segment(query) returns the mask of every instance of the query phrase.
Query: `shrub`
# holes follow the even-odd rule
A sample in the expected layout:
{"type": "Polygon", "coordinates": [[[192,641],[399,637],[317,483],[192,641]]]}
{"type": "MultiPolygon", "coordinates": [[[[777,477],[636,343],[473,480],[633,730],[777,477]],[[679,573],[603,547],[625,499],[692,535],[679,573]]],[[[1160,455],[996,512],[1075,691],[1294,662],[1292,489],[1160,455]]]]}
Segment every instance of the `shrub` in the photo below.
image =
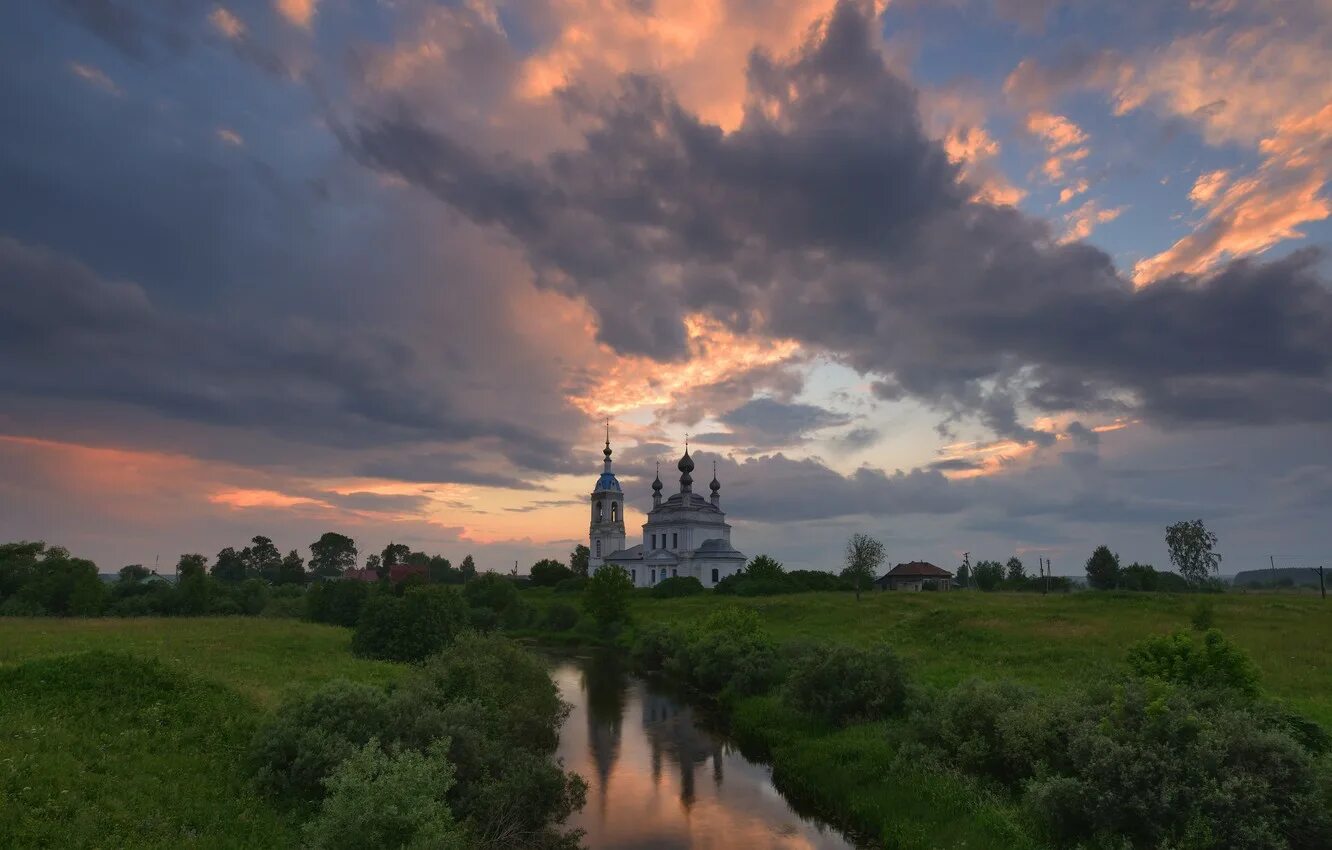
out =
{"type": "Polygon", "coordinates": [[[518,590],[512,581],[496,573],[485,573],[466,583],[463,588],[463,595],[470,607],[486,607],[499,614],[518,600],[518,590]]]}
{"type": "Polygon", "coordinates": [[[468,614],[465,603],[454,589],[446,587],[415,588],[401,598],[385,594],[377,595],[367,603],[353,635],[352,648],[355,654],[392,661],[419,661],[447,646],[468,625],[468,614]]]}
{"type": "Polygon", "coordinates": [[[427,755],[410,749],[389,754],[374,739],[345,759],[326,780],[327,795],[317,816],[304,826],[307,846],[321,850],[351,850],[368,847],[427,848],[434,850],[464,850],[472,845],[454,819],[445,797],[454,784],[454,767],[446,759],[448,740],[436,742],[427,755]]]}
{"type": "Polygon", "coordinates": [[[787,685],[794,705],[831,723],[841,725],[852,722],[879,720],[900,712],[905,707],[907,683],[900,658],[887,646],[881,645],[865,649],[836,644],[817,647],[802,653],[790,670],[787,685]]]}
{"type": "Polygon", "coordinates": [[[38,602],[18,596],[13,596],[0,603],[0,616],[21,617],[38,617],[48,615],[46,609],[38,602]]]}
{"type": "Polygon", "coordinates": [[[1061,731],[1069,722],[1067,706],[1056,702],[1043,702],[1034,691],[1009,681],[994,682],[973,679],[962,683],[936,699],[933,705],[912,719],[918,737],[939,752],[947,762],[966,772],[997,781],[1011,788],[1034,776],[1047,760],[1059,761],[1061,731]]]}
{"type": "Polygon", "coordinates": [[[1204,597],[1199,599],[1195,604],[1191,616],[1191,623],[1194,630],[1201,632],[1205,632],[1214,627],[1215,615],[1214,606],[1212,600],[1204,597]]]}
{"type": "Polygon", "coordinates": [[[548,630],[558,632],[568,631],[576,625],[580,616],[578,609],[571,605],[564,603],[555,603],[546,609],[543,619],[543,627],[548,630]]]}
{"type": "Polygon", "coordinates": [[[260,790],[289,803],[311,803],[323,798],[324,782],[340,764],[373,738],[384,733],[389,717],[386,696],[380,688],[338,679],[323,686],[302,699],[285,704],[256,734],[250,747],[249,760],[255,782],[260,790]]]}
{"type": "Polygon", "coordinates": [[[557,583],[554,587],[553,592],[558,594],[577,593],[581,593],[587,585],[589,579],[584,576],[576,576],[574,577],[565,579],[557,583]]]}
{"type": "MultiPolygon", "coordinates": [[[[265,617],[299,619],[305,614],[305,601],[298,596],[280,595],[275,594],[267,603],[260,615],[265,617]]],[[[284,585],[283,587],[300,587],[297,585],[284,585]]]]}
{"type": "Polygon", "coordinates": [[[751,695],[765,692],[780,680],[780,660],[775,643],[763,630],[756,612],[745,609],[725,609],[713,613],[687,632],[683,643],[667,664],[667,670],[708,696],[751,695]]]}
{"type": "Polygon", "coordinates": [[[1193,687],[1230,689],[1249,696],[1256,696],[1258,692],[1257,670],[1244,652],[1227,641],[1218,630],[1210,629],[1203,636],[1201,644],[1188,632],[1150,637],[1130,647],[1127,659],[1134,673],[1140,676],[1193,687]]]}
{"type": "Polygon", "coordinates": [[[654,598],[674,598],[694,595],[702,593],[706,590],[697,578],[690,576],[666,578],[653,587],[650,592],[654,598]]]}
{"type": "Polygon", "coordinates": [[[604,565],[598,569],[588,581],[583,593],[583,608],[589,613],[603,633],[608,633],[628,620],[630,598],[633,591],[633,583],[625,569],[616,565],[604,565]]]}
{"type": "Polygon", "coordinates": [[[663,672],[683,643],[683,636],[680,631],[660,623],[651,623],[639,629],[630,651],[631,657],[636,665],[645,672],[656,673],[663,672]]]}
{"type": "Polygon", "coordinates": [[[1318,769],[1310,753],[1270,719],[1243,706],[1183,690],[1163,690],[1136,683],[1123,688],[1117,697],[1071,728],[1060,771],[1031,781],[1025,793],[1025,807],[1055,846],[1095,846],[1219,848],[1318,848],[1332,845],[1332,822],[1318,788],[1318,769]]]}
{"type": "Polygon", "coordinates": [[[473,607],[468,610],[468,621],[471,628],[479,633],[489,633],[497,629],[499,625],[499,616],[493,609],[482,607],[473,607]]]}
{"type": "Polygon", "coordinates": [[[364,606],[371,593],[371,587],[361,581],[345,580],[332,580],[314,583],[306,594],[306,617],[312,621],[352,627],[357,624],[364,606]]]}

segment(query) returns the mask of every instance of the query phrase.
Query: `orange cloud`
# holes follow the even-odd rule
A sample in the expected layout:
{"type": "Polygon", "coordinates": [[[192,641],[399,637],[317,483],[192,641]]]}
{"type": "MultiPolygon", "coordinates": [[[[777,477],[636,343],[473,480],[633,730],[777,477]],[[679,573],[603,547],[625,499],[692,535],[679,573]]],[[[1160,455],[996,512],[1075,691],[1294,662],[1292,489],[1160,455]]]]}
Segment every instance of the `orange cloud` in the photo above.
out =
{"type": "Polygon", "coordinates": [[[219,127],[216,132],[218,138],[225,144],[235,147],[243,147],[245,143],[244,139],[238,132],[226,127],[219,127]]]}
{"type": "Polygon", "coordinates": [[[793,340],[740,335],[730,331],[717,321],[699,313],[685,317],[689,359],[677,364],[664,364],[642,357],[613,356],[606,350],[604,360],[609,367],[599,371],[595,384],[568,396],[570,403],[592,416],[614,415],[644,408],[669,406],[679,397],[699,387],[721,382],[759,368],[797,362],[805,354],[799,344],[793,340]]]}
{"type": "Polygon", "coordinates": [[[318,0],[275,0],[275,7],[278,13],[291,24],[303,28],[309,28],[313,20],[318,0]]]}
{"type": "Polygon", "coordinates": [[[226,8],[220,5],[215,7],[208,17],[210,24],[220,33],[230,39],[237,39],[245,33],[245,25],[236,15],[226,8]]]}
{"type": "Polygon", "coordinates": [[[1077,196],[1087,191],[1089,187],[1089,182],[1085,179],[1078,179],[1069,185],[1063,188],[1060,193],[1058,203],[1062,205],[1077,196]]]}
{"type": "Polygon", "coordinates": [[[77,77],[90,85],[113,95],[119,96],[123,93],[116,83],[107,75],[96,67],[77,62],[71,62],[68,69],[77,77]]]}
{"type": "Polygon", "coordinates": [[[1090,236],[1096,225],[1110,222],[1118,218],[1128,207],[1119,207],[1103,209],[1098,206],[1096,201],[1091,200],[1084,203],[1066,217],[1068,228],[1061,238],[1061,242],[1069,242],[1084,239],[1090,236]]]}

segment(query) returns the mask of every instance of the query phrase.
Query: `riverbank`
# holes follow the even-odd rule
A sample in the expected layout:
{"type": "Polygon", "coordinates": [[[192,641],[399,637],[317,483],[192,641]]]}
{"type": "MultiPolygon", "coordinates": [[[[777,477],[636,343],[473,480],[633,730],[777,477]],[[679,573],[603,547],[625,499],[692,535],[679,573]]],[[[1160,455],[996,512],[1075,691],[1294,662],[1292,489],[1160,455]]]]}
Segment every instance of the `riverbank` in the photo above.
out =
{"type": "MultiPolygon", "coordinates": [[[[527,638],[545,643],[611,645],[625,651],[642,631],[658,626],[686,628],[723,609],[751,610],[777,644],[790,648],[813,642],[865,646],[885,641],[900,654],[914,683],[928,691],[942,691],[974,677],[1023,683],[1055,699],[1122,679],[1128,672],[1126,651],[1144,638],[1190,628],[1201,602],[1211,608],[1210,618],[1236,646],[1257,660],[1261,689],[1296,712],[1332,727],[1332,654],[1326,651],[1332,616],[1318,598],[1260,594],[1194,595],[1085,593],[1044,597],[1032,594],[867,594],[860,602],[841,592],[744,599],[707,594],[679,599],[657,599],[636,593],[632,606],[633,625],[611,642],[579,629],[556,633],[528,632],[527,638]]],[[[1039,847],[1031,822],[1012,794],[996,793],[993,785],[948,768],[913,764],[899,755],[907,721],[898,718],[837,728],[796,711],[781,695],[725,695],[718,708],[733,738],[752,756],[772,764],[775,785],[802,806],[851,833],[886,847],[1039,847]]],[[[572,600],[537,591],[523,594],[535,606],[572,600]]]]}

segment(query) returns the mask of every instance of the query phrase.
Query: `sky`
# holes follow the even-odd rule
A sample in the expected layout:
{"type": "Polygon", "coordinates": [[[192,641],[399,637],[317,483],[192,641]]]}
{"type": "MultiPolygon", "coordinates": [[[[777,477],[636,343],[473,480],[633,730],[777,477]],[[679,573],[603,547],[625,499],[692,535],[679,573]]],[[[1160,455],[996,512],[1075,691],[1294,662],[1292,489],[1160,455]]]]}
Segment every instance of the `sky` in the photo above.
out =
{"type": "Polygon", "coordinates": [[[497,571],[567,554],[586,533],[607,419],[633,543],[658,461],[670,493],[686,437],[704,482],[715,464],[736,547],[799,568],[838,569],[847,536],[862,531],[884,540],[890,562],[1049,558],[1056,574],[1078,574],[1095,545],[1166,568],[1165,526],[1200,517],[1218,536],[1224,571],[1324,563],[1332,505],[1332,200],[1332,2],[1321,0],[1165,0],[1155,3],[1054,0],[379,0],[59,0],[0,7],[0,541],[42,538],[113,569],[236,546],[261,533],[286,552],[332,529],[354,537],[364,556],[393,541],[497,571]]]}

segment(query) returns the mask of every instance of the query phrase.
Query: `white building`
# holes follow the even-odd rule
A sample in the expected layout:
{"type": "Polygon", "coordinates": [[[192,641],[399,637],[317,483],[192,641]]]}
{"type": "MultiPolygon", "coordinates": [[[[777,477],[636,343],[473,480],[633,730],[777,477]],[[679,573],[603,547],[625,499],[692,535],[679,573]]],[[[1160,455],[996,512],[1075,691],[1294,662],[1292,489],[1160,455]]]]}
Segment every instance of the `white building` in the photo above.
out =
{"type": "Polygon", "coordinates": [[[730,545],[731,529],[720,506],[720,486],[715,473],[710,484],[711,496],[707,498],[693,492],[691,474],[695,465],[687,450],[676,466],[681,473],[679,492],[663,499],[659,471],[652,485],[653,506],[643,527],[643,542],[627,549],[623,513],[624,498],[621,487],[612,470],[609,435],[604,450],[604,468],[591,495],[590,556],[589,566],[594,571],[608,564],[622,566],[637,587],[649,587],[668,577],[693,576],[707,588],[743,569],[747,558],[730,545]]]}

